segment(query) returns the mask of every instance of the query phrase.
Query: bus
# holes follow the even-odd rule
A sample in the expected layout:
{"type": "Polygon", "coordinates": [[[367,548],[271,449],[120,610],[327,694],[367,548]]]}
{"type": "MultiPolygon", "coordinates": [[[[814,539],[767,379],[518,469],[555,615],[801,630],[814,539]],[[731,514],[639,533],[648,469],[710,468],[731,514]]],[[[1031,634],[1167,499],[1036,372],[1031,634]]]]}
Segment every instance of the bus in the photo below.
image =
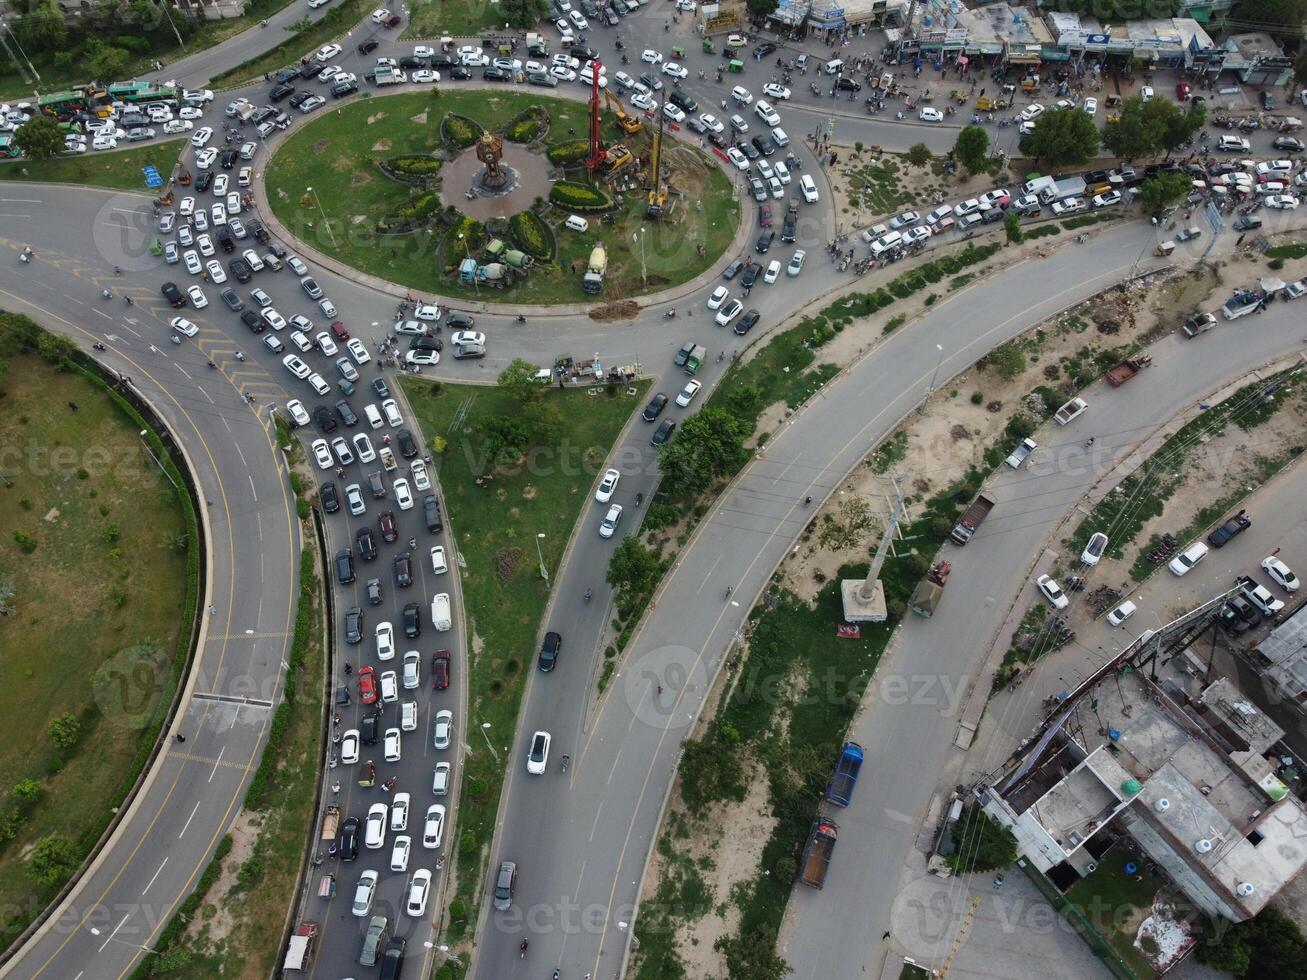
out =
{"type": "Polygon", "coordinates": [[[89,99],[85,92],[81,91],[72,90],[50,94],[40,97],[37,104],[39,111],[57,118],[65,118],[77,112],[86,111],[89,107],[89,99]]]}
{"type": "Polygon", "coordinates": [[[7,159],[16,159],[21,156],[21,151],[14,140],[12,135],[5,133],[0,133],[0,160],[7,159]]]}

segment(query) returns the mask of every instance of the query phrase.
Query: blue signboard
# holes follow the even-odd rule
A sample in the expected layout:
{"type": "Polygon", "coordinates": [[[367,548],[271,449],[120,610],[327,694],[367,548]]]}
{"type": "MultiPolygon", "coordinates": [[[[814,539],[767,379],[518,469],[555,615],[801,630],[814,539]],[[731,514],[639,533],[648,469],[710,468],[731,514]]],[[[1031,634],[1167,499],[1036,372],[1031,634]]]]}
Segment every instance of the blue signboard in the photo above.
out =
{"type": "Polygon", "coordinates": [[[164,181],[156,167],[152,166],[147,166],[142,168],[147,187],[154,188],[163,186],[164,181]]]}

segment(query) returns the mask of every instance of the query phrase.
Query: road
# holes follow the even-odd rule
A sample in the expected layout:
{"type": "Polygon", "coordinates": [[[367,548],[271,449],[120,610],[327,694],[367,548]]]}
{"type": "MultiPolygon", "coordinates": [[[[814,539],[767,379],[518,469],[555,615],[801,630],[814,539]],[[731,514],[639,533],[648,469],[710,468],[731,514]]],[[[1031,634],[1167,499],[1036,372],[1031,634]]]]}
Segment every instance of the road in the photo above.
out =
{"type": "Polygon", "coordinates": [[[300,541],[282,467],[266,424],[236,398],[232,383],[257,384],[255,378],[207,372],[199,347],[215,352],[232,346],[216,331],[205,330],[197,345],[168,345],[157,291],[131,309],[100,302],[101,283],[112,279],[105,261],[128,265],[128,255],[144,251],[144,228],[133,218],[149,214],[148,201],[134,196],[3,185],[0,190],[6,212],[28,209],[44,240],[79,245],[72,253],[39,248],[34,262],[20,266],[10,239],[0,271],[0,307],[25,314],[87,347],[96,339],[109,345],[102,362],[132,379],[132,385],[164,417],[186,453],[203,500],[201,506],[208,545],[208,599],[213,613],[204,616],[200,646],[173,731],[187,736],[184,744],[169,740],[115,836],[41,931],[5,966],[4,976],[31,978],[115,977],[125,973],[186,894],[234,817],[252,769],[258,764],[272,710],[281,695],[282,665],[287,655],[300,541]],[[92,239],[106,251],[96,262],[84,246],[92,239]]]}

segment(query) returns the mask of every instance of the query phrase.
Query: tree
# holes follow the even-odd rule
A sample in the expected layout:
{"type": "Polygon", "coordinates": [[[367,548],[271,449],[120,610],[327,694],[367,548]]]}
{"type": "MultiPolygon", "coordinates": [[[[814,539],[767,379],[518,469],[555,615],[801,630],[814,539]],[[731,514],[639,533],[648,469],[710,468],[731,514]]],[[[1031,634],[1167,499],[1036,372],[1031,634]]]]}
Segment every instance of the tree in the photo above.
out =
{"type": "Polygon", "coordinates": [[[907,152],[907,159],[914,165],[920,167],[926,167],[933,159],[933,154],[927,145],[923,143],[918,143],[911,146],[907,152]]]}
{"type": "Polygon", "coordinates": [[[494,464],[505,466],[519,459],[530,446],[530,435],[527,423],[521,416],[496,415],[485,419],[480,428],[480,434],[485,438],[485,450],[488,457],[494,464]]]}
{"type": "Polygon", "coordinates": [[[55,835],[50,835],[39,840],[32,851],[28,864],[28,871],[39,884],[47,886],[63,882],[75,869],[78,862],[77,849],[71,840],[55,835]]]}
{"type": "Polygon", "coordinates": [[[986,167],[989,136],[981,126],[970,125],[963,128],[960,132],[955,143],[954,152],[961,163],[974,174],[982,171],[986,167]]]}
{"type": "Polygon", "coordinates": [[[1191,104],[1184,110],[1169,101],[1155,99],[1146,106],[1146,117],[1156,119],[1155,127],[1158,137],[1160,146],[1168,156],[1184,144],[1192,140],[1206,122],[1206,107],[1202,104],[1191,104]],[[1149,108],[1155,104],[1165,108],[1155,116],[1150,116],[1149,108]]]}
{"type": "Polygon", "coordinates": [[[1139,193],[1138,197],[1141,208],[1145,214],[1152,214],[1183,199],[1191,189],[1191,177],[1185,172],[1163,172],[1139,185],[1139,193]]]}
{"type": "Polygon", "coordinates": [[[1145,103],[1140,97],[1134,96],[1123,100],[1116,120],[1107,121],[1103,129],[1102,144],[1114,155],[1126,161],[1131,161],[1157,153],[1159,135],[1149,130],[1149,121],[1144,112],[1145,103]]]}
{"type": "Polygon", "coordinates": [[[498,386],[507,390],[521,408],[525,408],[539,400],[542,396],[544,387],[535,377],[538,370],[537,366],[521,358],[515,358],[501,373],[497,380],[498,386]]]}
{"type": "Polygon", "coordinates": [[[953,869],[965,873],[987,871],[1005,867],[1017,859],[1016,839],[1008,829],[993,821],[978,807],[973,805],[966,808],[951,829],[956,851],[946,859],[953,869]]]}
{"type": "Polygon", "coordinates": [[[612,555],[606,575],[606,582],[615,589],[637,596],[650,592],[657,583],[662,571],[658,557],[636,537],[628,536],[623,539],[612,555]]]}
{"type": "Polygon", "coordinates": [[[719,731],[711,730],[700,740],[688,739],[682,745],[682,759],[679,769],[682,799],[690,813],[701,814],[710,803],[730,800],[740,803],[745,797],[748,788],[745,779],[748,767],[741,764],[739,746],[721,737],[719,731]]]}
{"type": "Polygon", "coordinates": [[[1024,233],[1020,226],[1020,216],[1014,210],[1009,210],[1004,217],[1004,229],[1008,243],[1019,244],[1024,238],[1024,233]]]}
{"type": "Polygon", "coordinates": [[[727,975],[734,980],[782,980],[793,971],[786,961],[775,951],[775,938],[769,935],[764,926],[756,925],[750,931],[731,936],[722,936],[714,943],[714,949],[722,953],[727,965],[727,975]]]}
{"type": "Polygon", "coordinates": [[[985,358],[989,367],[1001,378],[1008,380],[1014,379],[1024,371],[1026,363],[1024,355],[1019,347],[1014,343],[1010,341],[992,350],[985,358]]]}
{"type": "Polygon", "coordinates": [[[41,113],[34,116],[14,133],[14,140],[25,156],[33,160],[49,160],[64,152],[65,144],[60,124],[51,116],[41,113]]]}
{"type": "Polygon", "coordinates": [[[1038,118],[1033,132],[1021,138],[1019,146],[1022,153],[1029,158],[1043,162],[1053,167],[1067,166],[1083,164],[1095,154],[1099,145],[1099,130],[1090,116],[1077,107],[1048,110],[1038,118]]]}
{"type": "Polygon", "coordinates": [[[834,516],[826,514],[818,536],[821,547],[836,551],[855,547],[861,542],[864,534],[877,524],[866,498],[850,494],[841,501],[834,516]]]}
{"type": "Polygon", "coordinates": [[[1307,87],[1307,49],[1304,49],[1297,57],[1294,64],[1294,72],[1295,84],[1307,87]]]}
{"type": "Polygon", "coordinates": [[[66,712],[50,720],[48,727],[49,735],[52,743],[60,750],[67,750],[76,744],[80,736],[80,722],[70,713],[66,712]]]}
{"type": "Polygon", "coordinates": [[[120,77],[129,60],[129,53],[122,48],[109,45],[104,45],[93,57],[90,63],[91,73],[94,77],[108,79],[120,77]]]}
{"type": "Polygon", "coordinates": [[[1274,33],[1281,33],[1275,28],[1291,28],[1295,32],[1300,33],[1303,22],[1307,19],[1307,0],[1242,0],[1232,15],[1242,22],[1258,24],[1261,29],[1267,29],[1274,33]]]}
{"type": "Polygon", "coordinates": [[[18,19],[12,25],[14,33],[22,47],[29,52],[53,52],[62,48],[67,39],[67,27],[62,15],[51,7],[42,7],[29,15],[18,19]]]}
{"type": "Polygon", "coordinates": [[[756,22],[764,21],[768,17],[775,12],[778,6],[778,0],[746,0],[746,5],[751,19],[756,22]]]}
{"type": "Polygon", "coordinates": [[[503,0],[500,9],[504,20],[512,26],[520,28],[532,27],[544,12],[544,4],[539,0],[503,0]]]}
{"type": "Polygon", "coordinates": [[[743,442],[750,432],[750,426],[734,415],[719,408],[705,407],[683,422],[675,439],[662,445],[659,450],[659,467],[670,491],[677,494],[696,494],[707,490],[715,478],[732,473],[742,465],[747,455],[743,442]]]}

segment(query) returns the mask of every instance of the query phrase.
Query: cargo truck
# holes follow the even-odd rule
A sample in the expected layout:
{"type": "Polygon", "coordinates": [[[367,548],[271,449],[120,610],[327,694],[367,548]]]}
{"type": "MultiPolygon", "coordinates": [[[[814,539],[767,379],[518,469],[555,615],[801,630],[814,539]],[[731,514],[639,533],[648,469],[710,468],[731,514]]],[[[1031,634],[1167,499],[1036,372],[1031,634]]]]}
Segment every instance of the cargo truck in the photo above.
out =
{"type": "Polygon", "coordinates": [[[933,566],[926,577],[917,585],[909,599],[909,608],[915,613],[925,618],[931,618],[943,593],[951,567],[950,562],[940,562],[933,566]]]}
{"type": "Polygon", "coordinates": [[[1151,364],[1151,355],[1142,354],[1132,358],[1128,359],[1110,369],[1105,376],[1106,381],[1112,386],[1120,386],[1133,378],[1141,370],[1151,364]]]}
{"type": "Polygon", "coordinates": [[[688,356],[684,366],[685,372],[692,376],[696,374],[705,359],[707,355],[706,348],[701,345],[695,345],[688,356]]]}
{"type": "Polygon", "coordinates": [[[837,806],[846,807],[850,803],[864,757],[864,753],[860,744],[849,740],[844,745],[833,775],[826,789],[826,799],[837,806]]]}
{"type": "Polygon", "coordinates": [[[820,819],[814,822],[802,857],[800,879],[805,884],[818,889],[823,887],[838,833],[838,827],[833,821],[820,819]]]}
{"type": "Polygon", "coordinates": [[[1082,177],[1067,177],[1054,180],[1052,186],[1046,186],[1038,194],[1039,200],[1045,205],[1054,202],[1082,196],[1086,193],[1086,184],[1082,177]]]}
{"type": "Polygon", "coordinates": [[[340,806],[335,804],[328,804],[325,809],[322,820],[320,839],[324,841],[335,842],[337,835],[340,816],[340,806]]]}
{"type": "Polygon", "coordinates": [[[375,78],[375,84],[379,87],[399,84],[407,82],[407,75],[401,70],[385,66],[381,66],[376,69],[375,78]]]}
{"type": "Polygon", "coordinates": [[[984,520],[995,505],[996,501],[985,492],[981,492],[959,518],[950,535],[952,542],[964,547],[972,537],[979,526],[984,520]]]}
{"type": "Polygon", "coordinates": [[[282,970],[286,973],[308,972],[312,965],[319,928],[316,922],[302,922],[296,928],[290,939],[282,970]]]}
{"type": "Polygon", "coordinates": [[[1019,468],[1030,455],[1037,449],[1038,445],[1033,439],[1027,438],[1007,457],[1005,461],[1008,466],[1014,469],[1019,468]]]}

